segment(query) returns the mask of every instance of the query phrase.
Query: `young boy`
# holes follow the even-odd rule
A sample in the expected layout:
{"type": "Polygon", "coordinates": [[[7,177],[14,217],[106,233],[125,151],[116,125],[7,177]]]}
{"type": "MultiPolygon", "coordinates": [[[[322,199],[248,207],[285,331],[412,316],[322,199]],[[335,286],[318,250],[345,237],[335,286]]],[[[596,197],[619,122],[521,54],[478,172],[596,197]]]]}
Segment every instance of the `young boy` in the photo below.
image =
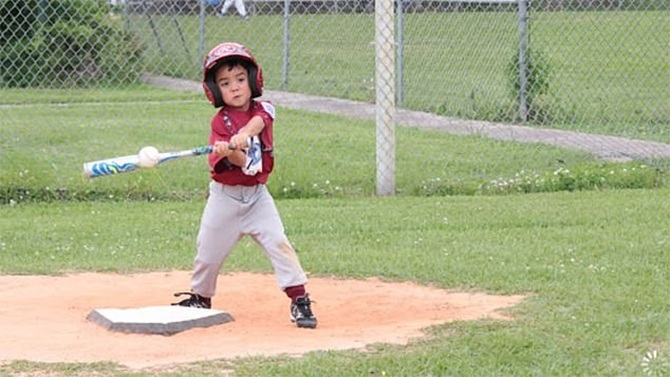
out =
{"type": "Polygon", "coordinates": [[[273,199],[265,185],[273,168],[273,123],[276,111],[270,102],[253,100],[262,95],[263,79],[261,68],[247,48],[237,43],[222,43],[209,52],[204,62],[203,88],[207,97],[215,108],[221,108],[211,119],[210,144],[216,146],[209,158],[212,180],[209,186],[209,195],[202,217],[197,242],[197,254],[194,261],[194,269],[191,279],[191,292],[176,292],[175,296],[188,295],[188,298],[173,305],[203,308],[211,308],[211,298],[215,295],[218,275],[225,260],[234,247],[244,235],[250,235],[262,248],[273,266],[278,285],[291,300],[290,319],[300,328],[315,328],[318,322],[311,310],[311,302],[305,287],[307,280],[296,253],[285,235],[284,228],[273,199]]]}

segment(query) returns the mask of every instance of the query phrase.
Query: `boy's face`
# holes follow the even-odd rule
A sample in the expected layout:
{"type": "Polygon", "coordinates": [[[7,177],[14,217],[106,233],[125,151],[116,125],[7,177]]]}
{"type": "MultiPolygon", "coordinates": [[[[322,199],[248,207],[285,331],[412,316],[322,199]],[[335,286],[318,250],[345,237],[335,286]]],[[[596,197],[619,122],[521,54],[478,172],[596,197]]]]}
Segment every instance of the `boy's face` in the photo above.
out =
{"type": "Polygon", "coordinates": [[[237,65],[230,67],[226,66],[222,66],[218,68],[215,74],[215,82],[221,93],[224,103],[228,106],[232,108],[245,111],[249,108],[251,97],[251,90],[247,71],[242,65],[237,65]]]}

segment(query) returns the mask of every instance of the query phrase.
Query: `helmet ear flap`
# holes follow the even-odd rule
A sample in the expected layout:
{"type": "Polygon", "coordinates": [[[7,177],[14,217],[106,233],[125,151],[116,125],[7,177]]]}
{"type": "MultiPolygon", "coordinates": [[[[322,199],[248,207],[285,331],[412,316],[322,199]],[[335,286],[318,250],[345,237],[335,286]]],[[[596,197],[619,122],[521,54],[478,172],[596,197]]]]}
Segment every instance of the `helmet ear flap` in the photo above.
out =
{"type": "Polygon", "coordinates": [[[203,83],[203,88],[207,97],[211,103],[215,108],[222,107],[224,103],[221,93],[215,82],[214,73],[216,71],[216,67],[215,67],[209,71],[206,76],[203,83]]]}
{"type": "Polygon", "coordinates": [[[212,94],[212,99],[211,97],[210,102],[212,102],[213,106],[217,108],[223,106],[224,104],[223,99],[219,90],[213,82],[208,82],[207,86],[208,85],[212,94]]]}
{"type": "Polygon", "coordinates": [[[263,90],[263,82],[262,69],[254,63],[248,65],[248,74],[250,83],[251,93],[252,98],[261,97],[263,90]]]}

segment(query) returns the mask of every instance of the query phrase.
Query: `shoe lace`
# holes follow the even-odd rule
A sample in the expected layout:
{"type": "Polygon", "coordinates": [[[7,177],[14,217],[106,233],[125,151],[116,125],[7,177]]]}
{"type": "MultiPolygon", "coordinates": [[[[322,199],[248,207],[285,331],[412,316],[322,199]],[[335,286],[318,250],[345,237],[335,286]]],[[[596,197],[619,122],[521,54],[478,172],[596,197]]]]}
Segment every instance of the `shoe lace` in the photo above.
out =
{"type": "Polygon", "coordinates": [[[173,294],[174,297],[178,297],[186,295],[190,296],[190,298],[192,298],[197,295],[193,294],[195,293],[189,292],[178,292],[173,294]]]}
{"type": "Polygon", "coordinates": [[[296,301],[296,306],[298,310],[302,315],[303,317],[308,318],[312,318],[313,314],[311,310],[311,301],[308,296],[303,298],[298,298],[296,301]]]}
{"type": "Polygon", "coordinates": [[[190,292],[178,292],[173,294],[174,297],[178,297],[186,295],[190,297],[176,303],[172,303],[172,305],[181,305],[193,303],[197,303],[200,304],[200,301],[198,295],[194,293],[190,292]]]}

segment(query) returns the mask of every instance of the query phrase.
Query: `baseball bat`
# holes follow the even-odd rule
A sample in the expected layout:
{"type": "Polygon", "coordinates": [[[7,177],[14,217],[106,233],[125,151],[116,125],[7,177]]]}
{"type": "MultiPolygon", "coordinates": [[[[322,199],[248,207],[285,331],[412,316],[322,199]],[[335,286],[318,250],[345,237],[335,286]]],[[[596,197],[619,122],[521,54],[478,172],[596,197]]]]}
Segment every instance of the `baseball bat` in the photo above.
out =
{"type": "MultiPolygon", "coordinates": [[[[139,163],[139,155],[129,155],[102,160],[87,162],[84,165],[84,177],[88,179],[99,177],[131,172],[143,167],[139,163]]],[[[196,156],[212,153],[214,146],[203,146],[188,150],[160,153],[156,165],[185,157],[196,156]]]]}

